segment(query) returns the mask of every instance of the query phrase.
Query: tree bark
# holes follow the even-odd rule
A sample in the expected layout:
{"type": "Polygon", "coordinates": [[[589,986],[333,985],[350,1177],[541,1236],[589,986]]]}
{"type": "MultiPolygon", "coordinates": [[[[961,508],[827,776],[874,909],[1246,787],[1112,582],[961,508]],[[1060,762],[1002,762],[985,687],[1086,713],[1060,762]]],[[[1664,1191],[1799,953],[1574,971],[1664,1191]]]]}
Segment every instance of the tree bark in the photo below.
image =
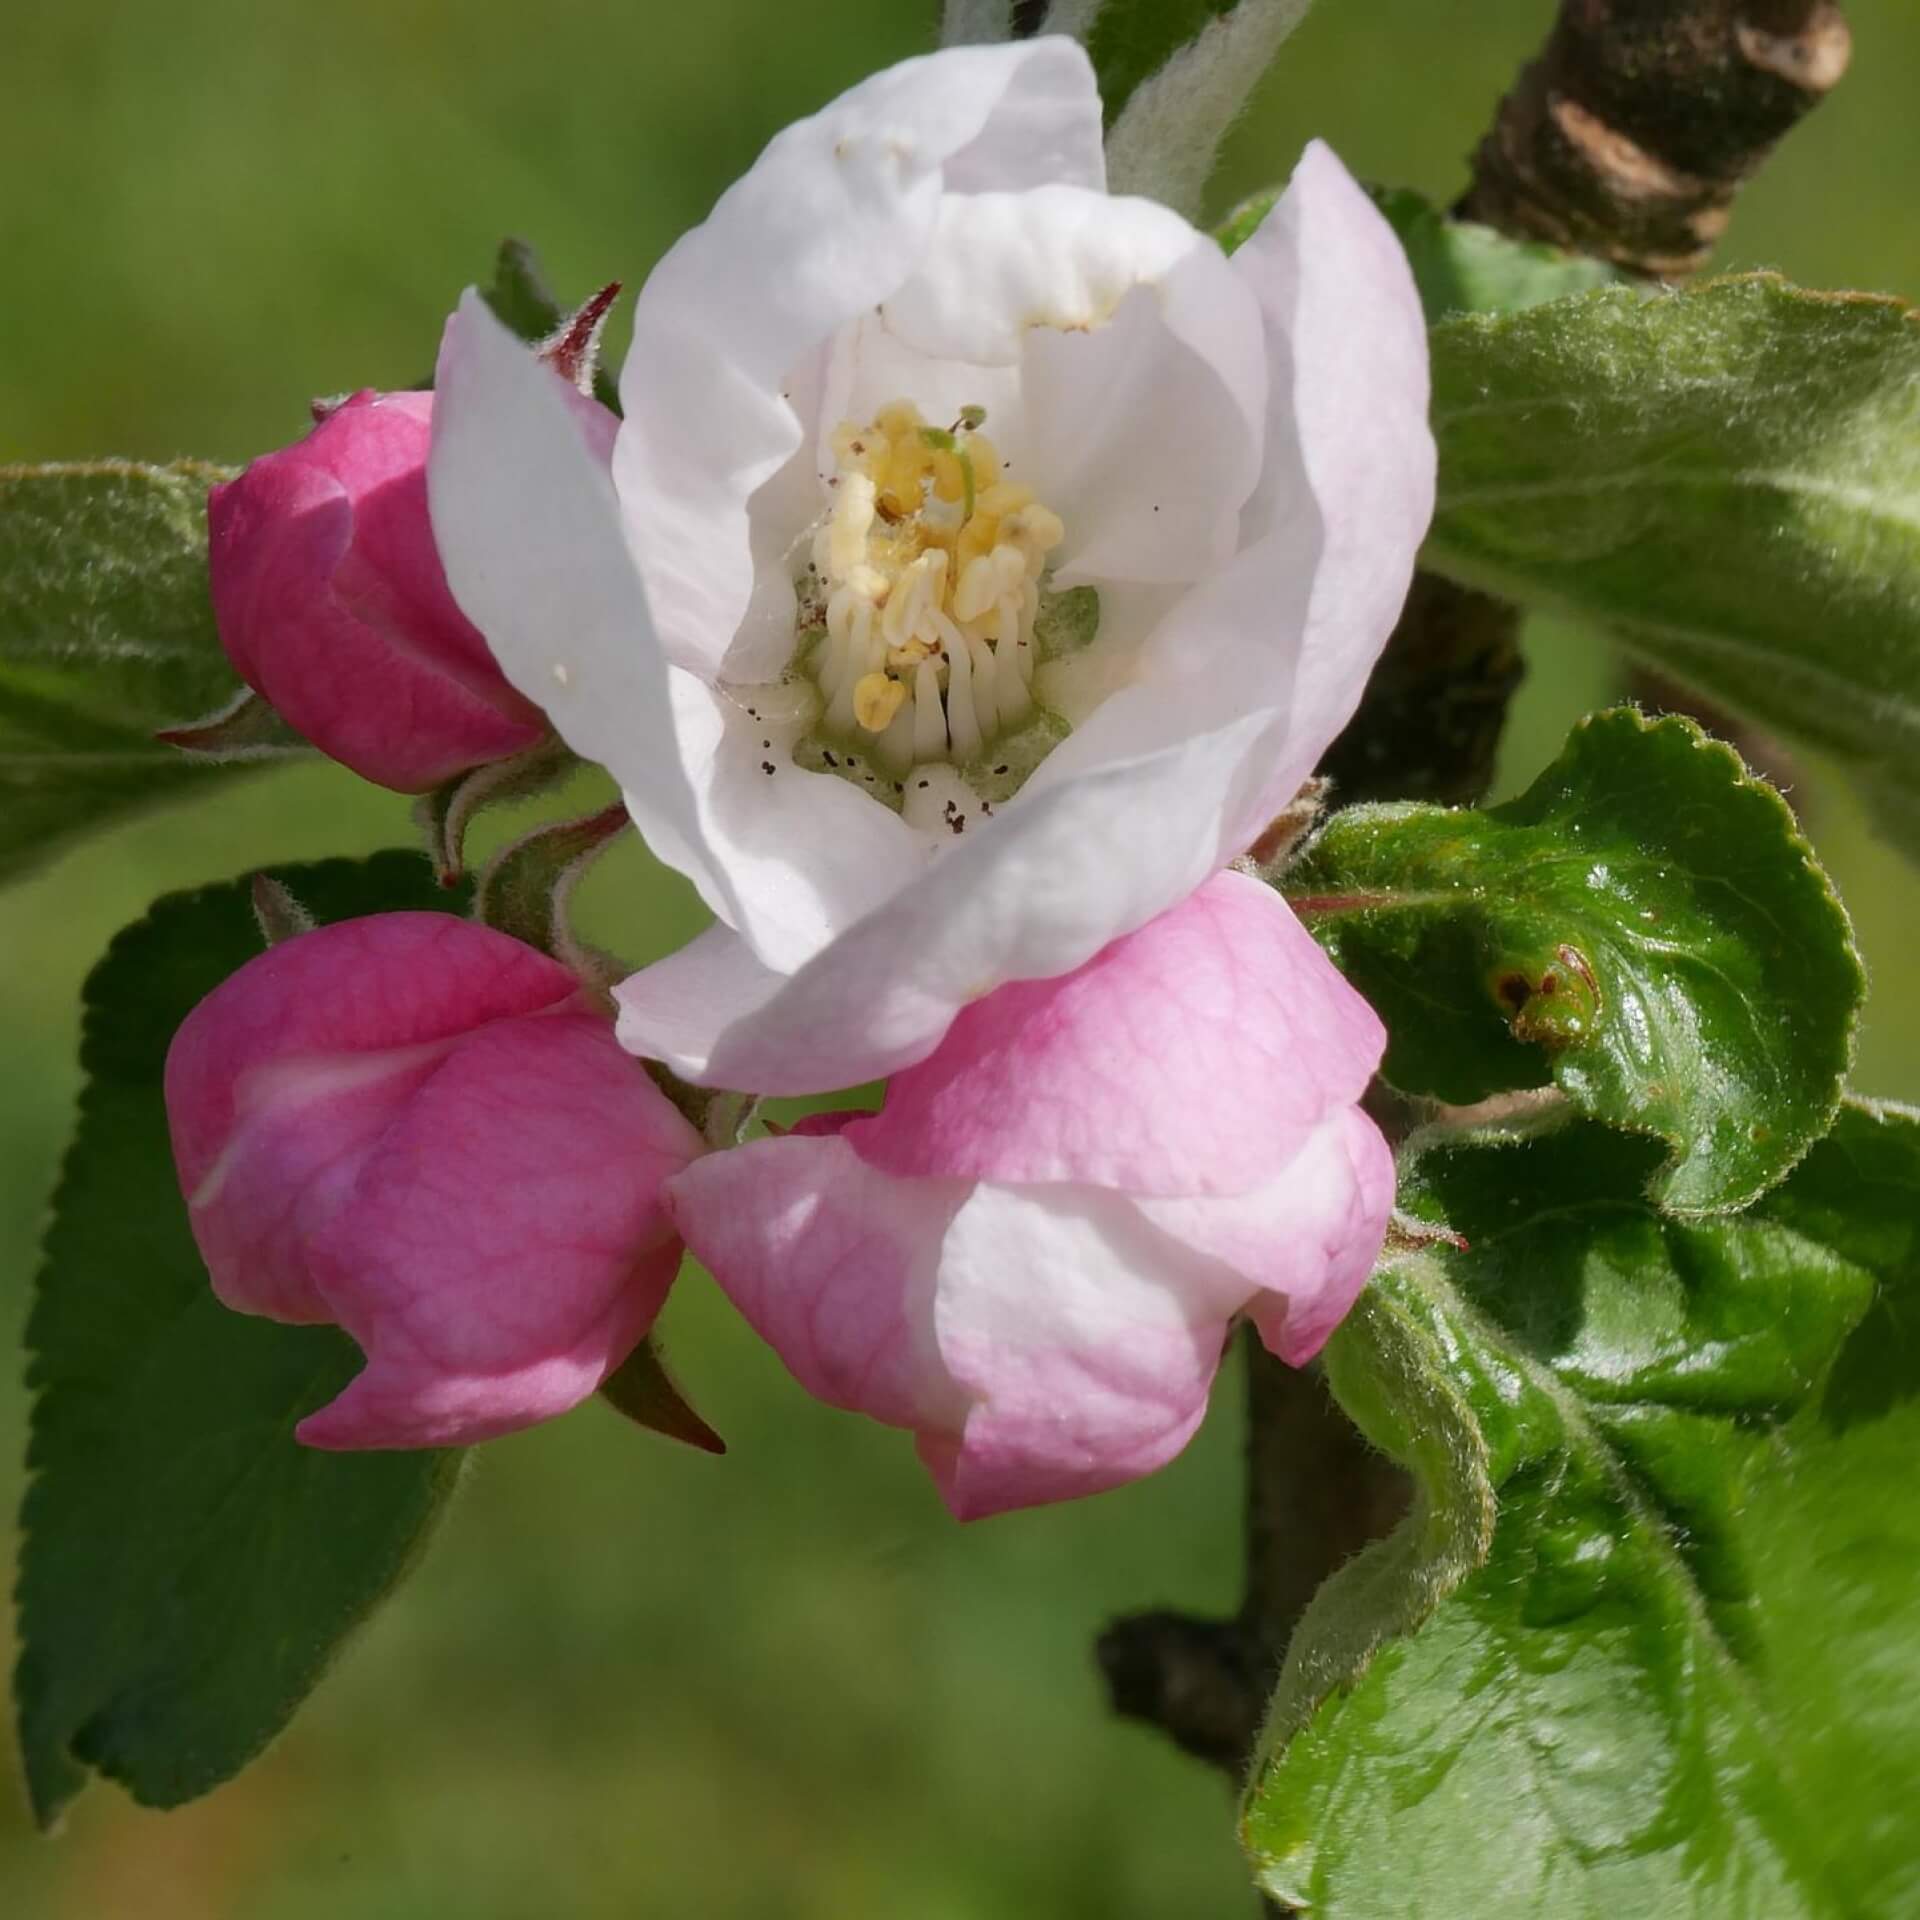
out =
{"type": "Polygon", "coordinates": [[[1541,55],[1523,70],[1475,157],[1474,180],[1461,206],[1466,215],[1514,234],[1581,250],[1648,278],[1675,280],[1698,270],[1725,228],[1736,193],[1776,144],[1843,76],[1851,50],[1851,30],[1834,0],[1565,0],[1541,55]]]}

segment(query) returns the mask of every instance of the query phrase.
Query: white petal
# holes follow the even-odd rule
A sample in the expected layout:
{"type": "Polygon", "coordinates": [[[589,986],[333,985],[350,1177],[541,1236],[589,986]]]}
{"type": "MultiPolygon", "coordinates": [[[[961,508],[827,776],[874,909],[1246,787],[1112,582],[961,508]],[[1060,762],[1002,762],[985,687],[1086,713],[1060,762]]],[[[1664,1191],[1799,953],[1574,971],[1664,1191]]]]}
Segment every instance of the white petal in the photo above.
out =
{"type": "MultiPolygon", "coordinates": [[[[706,220],[668,252],[642,289],[621,386],[626,420],[615,449],[615,474],[664,645],[672,658],[716,672],[748,610],[755,586],[749,500],[788,465],[813,429],[788,376],[811,365],[840,327],[886,298],[913,271],[929,245],[943,192],[1015,189],[1062,178],[1097,186],[1103,179],[1098,98],[1086,54],[1069,40],[960,48],[897,65],[861,84],[816,115],[785,128],[706,220]]],[[[765,666],[760,658],[734,667],[737,677],[754,678],[765,666]]],[[[778,530],[757,529],[763,554],[778,530]]]]}
{"type": "Polygon", "coordinates": [[[1178,601],[1140,648],[1127,686],[1107,700],[1038,770],[1035,787],[1072,780],[1094,766],[1155,754],[1166,743],[1264,718],[1247,738],[1247,762],[1219,828],[1222,861],[1241,850],[1298,789],[1352,712],[1402,604],[1432,504],[1434,452],[1426,421],[1427,371],[1424,323],[1405,259],[1389,227],[1330,152],[1316,143],[1268,221],[1232,260],[1263,306],[1271,370],[1265,470],[1243,516],[1241,551],[1230,564],[1178,601]]]}
{"type": "Polygon", "coordinates": [[[1063,974],[1193,890],[1219,863],[1219,821],[1240,806],[1251,741],[1268,720],[1257,714],[1213,736],[1196,736],[1139,762],[1093,769],[1082,777],[1038,792],[1040,776],[989,821],[947,841],[933,866],[771,992],[743,1000],[731,1019],[724,986],[707,993],[699,1009],[716,1023],[703,1030],[687,1017],[691,1004],[678,979],[664,1008],[649,983],[657,967],[636,976],[621,988],[624,1042],[698,1082],[780,1093],[822,1092],[878,1078],[927,1055],[961,1007],[1005,982],[1063,974]]]}
{"type": "Polygon", "coordinates": [[[699,829],[710,857],[725,877],[730,911],[722,916],[740,931],[763,961],[786,972],[796,968],[917,875],[926,859],[920,838],[877,796],[837,776],[798,768],[789,757],[801,726],[781,723],[756,704],[756,689],[716,689],[676,670],[672,682],[675,728],[696,801],[699,829]]]}
{"type": "Polygon", "coordinates": [[[456,601],[483,634],[508,680],[545,711],[572,749],[606,767],[623,787],[636,822],[658,856],[689,876],[714,912],[731,919],[734,906],[726,880],[709,855],[671,718],[671,670],[659,649],[644,593],[628,552],[606,465],[582,437],[566,386],[501,325],[476,292],[468,291],[446,329],[439,366],[428,487],[436,540],[456,601]]]}
{"type": "Polygon", "coordinates": [[[1424,317],[1403,250],[1388,225],[1329,148],[1314,141],[1273,213],[1231,261],[1261,302],[1276,372],[1268,473],[1248,515],[1250,547],[1211,614],[1234,636],[1245,671],[1271,681],[1276,663],[1261,645],[1261,623],[1300,557],[1299,488],[1310,490],[1314,528],[1311,584],[1297,647],[1285,664],[1285,723],[1253,809],[1235,828],[1236,845],[1252,838],[1292,796],[1348,720],[1401,609],[1433,508],[1436,453],[1428,424],[1429,368],[1424,317]],[[1295,451],[1276,472],[1281,419],[1289,418],[1295,451]]]}
{"type": "Polygon", "coordinates": [[[1202,1418],[1231,1317],[1249,1291],[1243,1279],[1221,1264],[1198,1259],[1147,1223],[1124,1196],[1090,1187],[1002,1187],[982,1182],[962,1202],[945,1233],[932,1300],[933,1335],[944,1370],[971,1401],[957,1435],[923,1434],[920,1451],[951,1507],[964,1518],[1101,1490],[1155,1469],[1179,1451],[1202,1418]]]}
{"type": "Polygon", "coordinates": [[[544,709],[573,750],[609,768],[653,853],[691,879],[710,908],[783,971],[799,965],[918,871],[921,858],[913,835],[894,814],[834,777],[796,770],[788,758],[793,733],[747,711],[752,694],[724,695],[661,657],[646,599],[621,530],[608,476],[575,427],[568,392],[470,293],[448,329],[441,361],[430,483],[436,535],[456,598],[484,634],[510,681],[544,709]]]}

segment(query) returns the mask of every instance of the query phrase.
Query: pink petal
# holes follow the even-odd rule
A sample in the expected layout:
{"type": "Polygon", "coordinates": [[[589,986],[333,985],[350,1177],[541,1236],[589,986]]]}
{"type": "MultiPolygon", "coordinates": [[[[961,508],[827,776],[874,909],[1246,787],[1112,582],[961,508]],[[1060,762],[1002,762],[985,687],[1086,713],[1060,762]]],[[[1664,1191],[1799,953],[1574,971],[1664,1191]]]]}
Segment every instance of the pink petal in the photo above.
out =
{"type": "Polygon", "coordinates": [[[1302,1365],[1316,1354],[1365,1286],[1380,1251],[1394,1198],[1395,1172],[1391,1150],[1373,1122],[1356,1107],[1330,1114],[1285,1168],[1252,1192],[1222,1197],[1139,1200],[1140,1215],[1201,1260],[1217,1263],[1253,1292],[1245,1306],[1269,1348],[1291,1365],[1302,1365]]]}
{"type": "Polygon", "coordinates": [[[337,409],[303,441],[254,461],[237,479],[214,489],[209,500],[210,583],[222,641],[238,673],[318,748],[373,781],[403,791],[422,791],[466,768],[525,750],[545,734],[540,713],[507,685],[480,634],[455,606],[436,552],[428,516],[425,474],[432,396],[362,393],[337,409]]]}
{"type": "Polygon", "coordinates": [[[554,1417],[592,1393],[649,1329],[679,1267],[679,1246],[659,1197],[660,1183],[700,1150],[697,1138],[593,1013],[552,1012],[479,1030],[453,1049],[365,1158],[347,1200],[315,1235],[308,1252],[315,1282],[333,1317],[368,1353],[368,1367],[336,1401],[301,1424],[296,1436],[311,1445],[361,1448],[468,1444],[554,1417]]]}
{"type": "Polygon", "coordinates": [[[283,1320],[340,1323],[368,1351],[369,1365],[338,1401],[303,1424],[300,1437],[324,1446],[418,1446],[466,1443],[550,1416],[590,1393],[647,1329],[674,1274],[679,1252],[658,1196],[662,1179],[703,1149],[696,1134],[623,1051],[565,968],[506,936],[447,915],[416,912],[345,922],[299,936],[262,954],[199,1005],[177,1035],[167,1062],[166,1095],[177,1166],[216,1293],[233,1307],[283,1320]]]}
{"type": "Polygon", "coordinates": [[[892,1174],[1005,1182],[1085,1182],[1146,1196],[1238,1193],[1261,1187],[1293,1159],[1316,1126],[1360,1097],[1384,1049],[1382,1026],[1270,887],[1231,870],[1062,979],[1009,984],[963,1010],[933,1055],[894,1077],[882,1113],[850,1124],[845,1138],[871,1164],[892,1174]]]}
{"type": "Polygon", "coordinates": [[[1247,1289],[1210,1260],[1197,1261],[1141,1219],[1124,1197],[1085,1189],[1011,1189],[935,1180],[895,1179],[866,1166],[838,1137],[811,1135],[759,1142],[699,1161],[667,1184],[668,1205],[683,1236],[738,1308],[817,1398],[912,1431],[945,1500],[963,1518],[1100,1491],[1158,1467],[1183,1446],[1202,1415],[1231,1314],[1247,1289]]]}

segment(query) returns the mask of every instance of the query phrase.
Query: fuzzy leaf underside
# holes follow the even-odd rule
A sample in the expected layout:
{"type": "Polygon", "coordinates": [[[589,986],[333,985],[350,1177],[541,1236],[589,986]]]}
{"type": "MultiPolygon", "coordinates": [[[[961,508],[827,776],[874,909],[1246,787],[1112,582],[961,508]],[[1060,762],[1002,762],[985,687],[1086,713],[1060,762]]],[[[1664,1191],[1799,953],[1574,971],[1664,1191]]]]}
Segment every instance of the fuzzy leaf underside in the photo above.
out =
{"type": "Polygon", "coordinates": [[[1793,738],[1843,757],[1876,807],[1882,827],[1910,852],[1920,853],[1920,315],[1897,299],[1803,291],[1772,275],[1742,275],[1650,297],[1620,288],[1501,315],[1455,315],[1432,328],[1433,421],[1440,452],[1439,500],[1423,563],[1472,587],[1603,623],[1662,670],[1793,738]]]}
{"type": "Polygon", "coordinates": [[[0,883],[19,876],[79,836],[148,805],[193,794],[229,770],[155,740],[156,730],[195,721],[229,703],[238,685],[220,645],[208,594],[205,512],[206,490],[230,471],[190,460],[164,466],[102,460],[84,464],[0,468],[0,883]]]}

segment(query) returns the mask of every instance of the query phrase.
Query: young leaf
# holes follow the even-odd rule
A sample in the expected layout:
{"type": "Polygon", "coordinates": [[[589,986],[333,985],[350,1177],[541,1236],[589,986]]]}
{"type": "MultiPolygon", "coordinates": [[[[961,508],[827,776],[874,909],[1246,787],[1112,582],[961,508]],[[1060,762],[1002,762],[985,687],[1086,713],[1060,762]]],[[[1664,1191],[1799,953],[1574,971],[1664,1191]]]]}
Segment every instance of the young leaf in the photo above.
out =
{"type": "MultiPolygon", "coordinates": [[[[549,341],[570,317],[547,283],[534,249],[525,241],[510,237],[502,242],[497,255],[492,283],[481,290],[483,298],[504,326],[534,347],[549,341]]],[[[592,395],[616,414],[620,411],[617,379],[605,366],[597,363],[597,347],[593,358],[592,395]]],[[[599,325],[604,324],[606,308],[600,305],[592,338],[597,342],[599,325]]]]}
{"type": "MultiPolygon", "coordinates": [[[[1219,147],[1282,44],[1307,11],[1310,0],[1105,0],[1085,35],[1096,66],[1109,128],[1107,147],[1109,185],[1114,192],[1147,194],[1189,215],[1197,214],[1219,147]]],[[[1048,21],[1091,11],[1073,0],[1055,7],[1048,21]]]]}
{"type": "MultiPolygon", "coordinates": [[[[294,1422],[338,1393],[362,1363],[353,1342],[332,1328],[284,1326],[230,1312],[212,1297],[174,1176],[160,1085],[171,1033],[196,1001],[261,948],[249,886],[242,881],[168,897],[116,940],[87,985],[80,1128],[60,1180],[28,1334],[35,1402],[24,1508],[16,1695],[27,1783],[37,1818],[49,1824],[94,1771],[120,1781],[143,1804],[178,1805],[230,1777],[276,1734],[354,1628],[409,1566],[452,1488],[457,1454],[323,1453],[293,1443],[294,1422]]],[[[395,853],[288,869],[289,892],[323,921],[384,909],[465,905],[441,890],[419,855],[395,853]]]]}
{"type": "Polygon", "coordinates": [[[0,468],[0,882],[18,876],[69,840],[137,808],[191,793],[224,772],[213,760],[189,756],[153,738],[156,730],[192,721],[230,702],[237,683],[218,641],[208,592],[205,493],[229,471],[190,461],[162,467],[105,461],[79,465],[0,468]]]}
{"type": "Polygon", "coordinates": [[[1753,274],[1647,299],[1623,288],[1499,317],[1454,317],[1433,328],[1434,424],[1440,450],[1439,501],[1425,563],[1473,587],[1595,618],[1678,679],[1849,762],[1893,835],[1920,854],[1920,317],[1902,302],[1873,296],[1809,294],[1771,276],[1753,274]]]}
{"type": "Polygon", "coordinates": [[[1519,1144],[1458,1143],[1417,1157],[1405,1196],[1416,1211],[1465,1233],[1471,1251],[1408,1253],[1386,1268],[1326,1351],[1333,1387],[1366,1431],[1417,1475],[1421,1499],[1402,1532],[1350,1562],[1315,1599],[1291,1646],[1245,1811],[1244,1834],[1262,1888],[1327,1920],[1418,1912],[1423,1920],[1607,1920],[1632,1913],[1701,1920],[1809,1920],[1915,1911],[1920,1881],[1906,1807],[1920,1760],[1920,1518],[1906,1494],[1920,1434],[1920,1126],[1914,1115],[1851,1107],[1784,1185],[1742,1217],[1688,1223],[1661,1216],[1640,1197],[1653,1149],[1585,1122],[1519,1144]],[[1482,1474],[1498,1518],[1473,1548],[1482,1474]]]}
{"type": "Polygon", "coordinates": [[[1695,1212],[1743,1206],[1780,1178],[1830,1125],[1848,1066],[1864,979],[1844,913],[1781,797],[1690,721],[1620,709],[1589,718],[1525,795],[1484,812],[1411,805],[1364,805],[1336,814],[1286,876],[1288,898],[1390,1029],[1384,1075],[1402,1091],[1466,1105],[1498,1092],[1555,1083],[1583,1110],[1613,1126],[1657,1134],[1670,1148],[1652,1192],[1669,1210],[1695,1212]]]}

